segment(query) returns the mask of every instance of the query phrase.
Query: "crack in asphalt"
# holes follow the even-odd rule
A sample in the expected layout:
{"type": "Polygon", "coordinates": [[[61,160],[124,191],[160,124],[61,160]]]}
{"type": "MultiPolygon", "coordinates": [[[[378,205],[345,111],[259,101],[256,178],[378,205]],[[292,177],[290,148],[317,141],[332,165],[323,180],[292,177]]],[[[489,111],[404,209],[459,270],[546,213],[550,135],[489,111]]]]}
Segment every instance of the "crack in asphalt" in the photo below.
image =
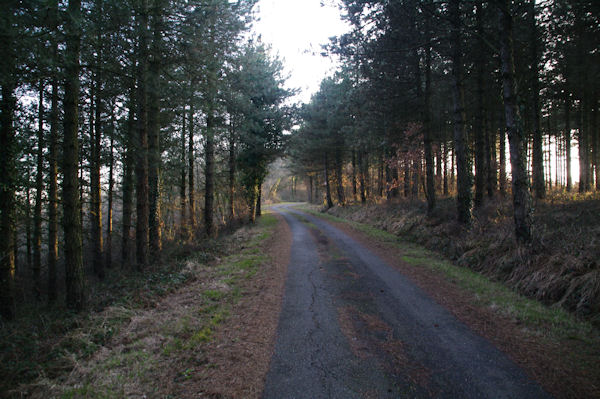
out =
{"type": "Polygon", "coordinates": [[[308,274],[307,276],[312,288],[311,293],[311,302],[308,309],[311,315],[313,326],[310,330],[308,335],[308,339],[311,344],[311,347],[316,348],[311,353],[311,365],[316,368],[321,373],[320,377],[321,385],[326,387],[328,396],[330,396],[330,385],[327,380],[328,372],[322,361],[320,354],[323,349],[323,345],[322,341],[313,339],[316,334],[322,329],[318,320],[318,314],[315,308],[316,297],[318,288],[312,275],[319,270],[314,267],[308,274]]]}

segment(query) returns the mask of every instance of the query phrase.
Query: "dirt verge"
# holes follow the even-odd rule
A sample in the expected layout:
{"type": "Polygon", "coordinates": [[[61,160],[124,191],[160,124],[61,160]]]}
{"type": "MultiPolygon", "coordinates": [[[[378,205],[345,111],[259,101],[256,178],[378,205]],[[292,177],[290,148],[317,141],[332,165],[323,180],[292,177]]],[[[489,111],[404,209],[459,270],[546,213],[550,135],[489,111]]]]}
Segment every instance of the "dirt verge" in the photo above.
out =
{"type": "Polygon", "coordinates": [[[262,248],[269,256],[270,260],[256,277],[243,286],[244,297],[237,303],[230,316],[215,333],[215,339],[205,346],[206,360],[211,366],[195,378],[181,385],[177,391],[184,397],[194,397],[199,392],[204,396],[218,398],[260,398],[274,348],[277,325],[282,303],[285,279],[290,252],[292,236],[289,227],[280,215],[276,215],[278,222],[275,231],[262,248]]]}
{"type": "MultiPolygon", "coordinates": [[[[253,226],[244,227],[214,243],[221,248],[215,254],[221,256],[207,262],[202,251],[190,255],[182,266],[189,279],[163,296],[151,296],[156,302],[148,308],[132,308],[124,304],[111,306],[94,315],[94,320],[112,331],[111,338],[100,346],[91,348],[89,356],[70,355],[74,366],[57,376],[44,376],[29,384],[20,386],[11,397],[47,398],[52,397],[85,398],[193,398],[257,398],[261,395],[274,344],[291,244],[291,233],[287,224],[280,216],[267,215],[253,226]]],[[[96,332],[81,329],[65,337],[73,348],[81,346],[85,336],[96,332]]]]}

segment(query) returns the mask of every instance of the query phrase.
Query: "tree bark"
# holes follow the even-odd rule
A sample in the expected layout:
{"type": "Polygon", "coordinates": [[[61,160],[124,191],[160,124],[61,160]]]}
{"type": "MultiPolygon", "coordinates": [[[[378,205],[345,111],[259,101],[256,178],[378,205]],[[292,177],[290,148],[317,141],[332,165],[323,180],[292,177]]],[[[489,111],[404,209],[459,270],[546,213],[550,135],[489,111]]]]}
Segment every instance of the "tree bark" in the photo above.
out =
{"type": "Polygon", "coordinates": [[[427,213],[431,214],[436,206],[435,176],[434,173],[434,158],[432,146],[431,115],[431,46],[429,43],[429,31],[427,28],[427,42],[425,50],[425,82],[424,105],[424,150],[426,173],[426,187],[427,213]]]}
{"type": "Polygon", "coordinates": [[[515,232],[517,240],[524,243],[531,242],[532,211],[526,163],[525,138],[517,105],[517,92],[515,80],[515,71],[513,53],[513,21],[509,0],[497,0],[499,13],[500,25],[499,33],[501,44],[501,56],[503,84],[503,93],[506,123],[509,138],[511,165],[515,232]]]}
{"type": "Polygon", "coordinates": [[[460,8],[460,0],[451,0],[449,5],[450,17],[452,25],[452,62],[454,118],[454,140],[456,156],[457,180],[457,218],[460,224],[471,224],[472,188],[472,176],[465,121],[464,95],[463,84],[461,33],[460,8]]]}
{"type": "Polygon", "coordinates": [[[36,183],[36,199],[34,211],[33,246],[33,272],[34,294],[36,300],[41,300],[41,261],[42,239],[42,202],[43,180],[44,156],[43,157],[44,139],[44,108],[43,104],[44,90],[44,83],[40,80],[39,87],[38,114],[38,137],[37,160],[36,183]]]}
{"type": "Polygon", "coordinates": [[[113,224],[113,203],[114,181],[114,132],[115,126],[114,103],[111,107],[110,143],[109,152],[109,171],[108,182],[107,205],[107,217],[106,236],[105,265],[109,270],[112,266],[112,246],[113,224]]]}
{"type": "Polygon", "coordinates": [[[352,153],[352,183],[353,201],[356,202],[358,197],[357,196],[357,187],[356,166],[356,152],[353,148],[352,153]]]}
{"type": "Polygon", "coordinates": [[[134,186],[133,176],[135,155],[136,130],[135,129],[135,89],[131,86],[129,94],[129,104],[127,130],[125,140],[125,151],[122,191],[123,189],[122,222],[121,262],[121,267],[124,268],[132,262],[131,255],[131,236],[134,186]]]}
{"type": "Polygon", "coordinates": [[[16,227],[15,218],[16,150],[15,133],[13,125],[14,121],[14,113],[16,102],[14,95],[16,66],[14,45],[15,41],[15,34],[12,22],[16,6],[16,0],[4,4],[3,12],[6,16],[0,20],[0,39],[3,44],[0,50],[3,69],[0,79],[2,98],[0,105],[0,147],[2,151],[0,158],[0,315],[9,321],[15,318],[15,290],[14,286],[15,270],[15,237],[16,227]]]}
{"type": "Polygon", "coordinates": [[[529,0],[529,14],[531,53],[531,80],[532,102],[533,136],[532,162],[533,162],[532,168],[533,188],[537,199],[544,199],[546,195],[543,152],[543,142],[540,119],[539,88],[539,54],[538,35],[536,21],[535,0],[529,0]]]}
{"type": "Polygon", "coordinates": [[[228,146],[229,144],[229,157],[228,161],[229,165],[229,185],[228,189],[229,193],[229,202],[228,206],[229,220],[232,221],[235,217],[235,184],[236,162],[236,147],[235,126],[233,121],[230,121],[229,141],[228,146]]]}
{"type": "Polygon", "coordinates": [[[196,235],[196,220],[195,197],[194,170],[194,116],[193,97],[190,102],[190,106],[189,119],[188,123],[189,125],[188,148],[187,154],[188,158],[188,186],[189,226],[192,235],[196,235]]]}
{"type": "Polygon", "coordinates": [[[149,249],[149,188],[148,165],[148,129],[147,120],[148,116],[147,107],[148,31],[148,4],[147,0],[142,0],[140,10],[138,16],[139,39],[138,54],[138,77],[137,100],[137,134],[138,138],[136,151],[137,155],[136,168],[136,263],[138,270],[143,270],[148,263],[149,249]]]}
{"type": "Polygon", "coordinates": [[[90,217],[91,221],[92,242],[94,250],[93,259],[93,269],[96,276],[102,280],[104,277],[104,265],[103,250],[102,217],[101,184],[100,179],[101,157],[101,138],[103,130],[102,119],[102,109],[103,101],[101,97],[101,90],[100,85],[101,79],[97,74],[95,84],[96,88],[95,93],[95,109],[94,128],[92,132],[91,142],[91,156],[90,179],[91,201],[90,217]]]}
{"type": "Polygon", "coordinates": [[[448,191],[448,145],[445,141],[444,144],[442,151],[442,164],[443,168],[442,173],[444,174],[443,189],[444,196],[447,196],[449,192],[448,191]]]}
{"type": "Polygon", "coordinates": [[[27,269],[30,270],[32,269],[32,246],[31,217],[31,197],[30,177],[28,169],[27,174],[26,196],[25,213],[24,217],[25,219],[26,241],[26,259],[27,269]]]}
{"type": "Polygon", "coordinates": [[[78,126],[79,76],[80,66],[79,61],[81,29],[81,0],[69,0],[67,9],[65,26],[66,34],[65,69],[64,118],[63,163],[63,179],[62,190],[65,268],[66,290],[66,304],[70,308],[79,312],[85,308],[85,281],[83,264],[82,247],[81,205],[79,195],[78,165],[79,155],[78,126]]]}
{"type": "Polygon", "coordinates": [[[261,217],[262,215],[262,203],[261,205],[262,199],[262,183],[259,183],[257,189],[256,211],[256,217],[261,217]]]}
{"type": "Polygon", "coordinates": [[[489,124],[485,138],[485,155],[487,166],[487,173],[486,184],[488,197],[492,198],[497,188],[497,169],[496,146],[496,133],[494,121],[493,114],[491,112],[488,117],[488,124],[489,124]]]}
{"type": "Polygon", "coordinates": [[[186,222],[186,207],[187,209],[186,200],[186,131],[186,108],[184,105],[182,115],[181,145],[181,160],[180,183],[180,203],[181,209],[180,224],[181,230],[183,233],[186,222]]]}
{"type": "Polygon", "coordinates": [[[345,199],[343,183],[343,163],[342,159],[341,148],[336,149],[335,158],[336,174],[337,180],[336,178],[337,193],[339,205],[344,206],[345,204],[345,199]]]}
{"type": "MultiPolygon", "coordinates": [[[[58,172],[58,166],[57,168],[59,147],[58,136],[59,113],[58,104],[59,100],[58,87],[58,72],[55,68],[52,73],[52,89],[51,100],[50,123],[49,152],[49,179],[48,198],[49,202],[48,207],[48,303],[54,303],[57,298],[57,273],[58,251],[58,182],[57,178],[58,172]]],[[[57,44],[53,42],[53,58],[57,63],[57,44]]],[[[53,4],[53,13],[56,13],[57,3],[53,4]]]]}
{"type": "Polygon", "coordinates": [[[571,102],[569,98],[566,98],[564,107],[565,123],[565,136],[566,170],[566,191],[569,192],[572,190],[571,159],[571,117],[570,119],[571,102]]]}
{"type": "Polygon", "coordinates": [[[153,17],[152,22],[153,37],[151,49],[151,56],[149,66],[148,81],[149,85],[148,96],[148,107],[149,111],[148,118],[148,164],[149,168],[148,172],[149,180],[149,241],[150,249],[153,254],[158,254],[162,248],[162,240],[160,206],[160,183],[159,178],[161,166],[160,145],[160,95],[161,91],[160,82],[160,77],[162,57],[161,51],[162,7],[161,1],[155,1],[153,5],[152,12],[153,17]]]}
{"type": "Polygon", "coordinates": [[[329,176],[328,155],[326,151],[325,153],[324,166],[325,179],[326,191],[326,199],[327,207],[328,209],[333,207],[333,201],[332,201],[330,185],[329,176]]]}
{"type": "Polygon", "coordinates": [[[358,160],[357,158],[359,173],[359,184],[360,198],[362,204],[366,203],[366,192],[364,170],[364,166],[363,151],[359,149],[358,154],[358,160]]]}
{"type": "Polygon", "coordinates": [[[589,162],[588,158],[589,148],[587,129],[585,121],[586,117],[587,99],[585,94],[580,102],[577,115],[578,131],[577,139],[578,141],[579,165],[579,193],[584,193],[588,191],[589,187],[589,162]]]}
{"type": "Polygon", "coordinates": [[[594,93],[592,114],[591,127],[591,131],[593,135],[593,160],[595,175],[595,183],[596,191],[600,191],[600,132],[598,128],[598,113],[600,110],[598,106],[598,92],[594,93]]]}
{"type": "Polygon", "coordinates": [[[207,118],[207,130],[205,148],[205,206],[204,211],[205,231],[206,237],[212,237],[214,233],[213,219],[214,197],[214,165],[215,159],[214,148],[215,144],[214,129],[214,117],[211,105],[207,118]]]}
{"type": "Polygon", "coordinates": [[[474,206],[477,208],[483,204],[483,200],[487,175],[487,171],[485,166],[485,139],[486,133],[484,123],[484,114],[485,110],[484,103],[484,94],[485,58],[484,54],[485,46],[483,42],[484,33],[483,22],[483,6],[480,0],[475,3],[476,11],[477,37],[477,62],[476,71],[477,91],[476,89],[477,104],[474,129],[475,143],[475,189],[474,206]]]}

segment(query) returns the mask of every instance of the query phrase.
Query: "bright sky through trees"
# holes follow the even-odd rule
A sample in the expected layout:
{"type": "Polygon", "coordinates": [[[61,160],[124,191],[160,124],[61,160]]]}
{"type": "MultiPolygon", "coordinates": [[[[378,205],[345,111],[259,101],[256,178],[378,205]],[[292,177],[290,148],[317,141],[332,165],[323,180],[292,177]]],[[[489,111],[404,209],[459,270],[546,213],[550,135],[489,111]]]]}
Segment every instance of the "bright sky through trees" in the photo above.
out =
{"type": "Polygon", "coordinates": [[[334,2],[318,0],[260,0],[258,4],[258,15],[260,19],[255,25],[254,30],[257,35],[261,35],[263,42],[271,44],[274,51],[284,60],[285,70],[290,75],[288,86],[302,90],[295,99],[308,103],[311,95],[318,90],[321,80],[334,69],[335,63],[327,57],[321,56],[321,45],[328,43],[328,38],[343,33],[350,28],[340,19],[340,12],[334,2]]]}

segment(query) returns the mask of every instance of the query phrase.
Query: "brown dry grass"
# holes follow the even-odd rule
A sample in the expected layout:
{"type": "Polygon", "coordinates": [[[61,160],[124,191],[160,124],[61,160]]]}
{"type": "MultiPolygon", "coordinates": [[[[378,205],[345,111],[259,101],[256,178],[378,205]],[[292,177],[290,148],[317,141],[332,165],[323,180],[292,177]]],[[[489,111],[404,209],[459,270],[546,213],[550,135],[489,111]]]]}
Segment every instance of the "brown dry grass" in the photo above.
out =
{"type": "Polygon", "coordinates": [[[181,397],[193,397],[195,392],[199,392],[208,397],[255,398],[260,397],[274,348],[275,334],[282,303],[285,278],[291,245],[291,233],[287,224],[277,215],[279,222],[272,237],[261,248],[269,253],[271,261],[265,264],[259,275],[251,280],[244,288],[244,296],[236,306],[228,320],[216,331],[215,338],[205,348],[207,361],[211,366],[198,376],[183,383],[176,391],[182,393],[181,397]]]}
{"type": "Polygon", "coordinates": [[[273,346],[291,240],[287,225],[278,221],[271,215],[266,217],[254,227],[244,227],[220,243],[225,247],[221,257],[207,263],[192,256],[184,266],[193,277],[190,281],[161,298],[155,298],[155,306],[132,309],[122,306],[111,306],[92,316],[99,320],[110,320],[120,315],[122,321],[117,333],[89,357],[72,356],[69,372],[53,376],[43,376],[32,383],[20,387],[19,392],[27,397],[38,398],[58,397],[115,398],[220,397],[260,397],[273,346]]]}

